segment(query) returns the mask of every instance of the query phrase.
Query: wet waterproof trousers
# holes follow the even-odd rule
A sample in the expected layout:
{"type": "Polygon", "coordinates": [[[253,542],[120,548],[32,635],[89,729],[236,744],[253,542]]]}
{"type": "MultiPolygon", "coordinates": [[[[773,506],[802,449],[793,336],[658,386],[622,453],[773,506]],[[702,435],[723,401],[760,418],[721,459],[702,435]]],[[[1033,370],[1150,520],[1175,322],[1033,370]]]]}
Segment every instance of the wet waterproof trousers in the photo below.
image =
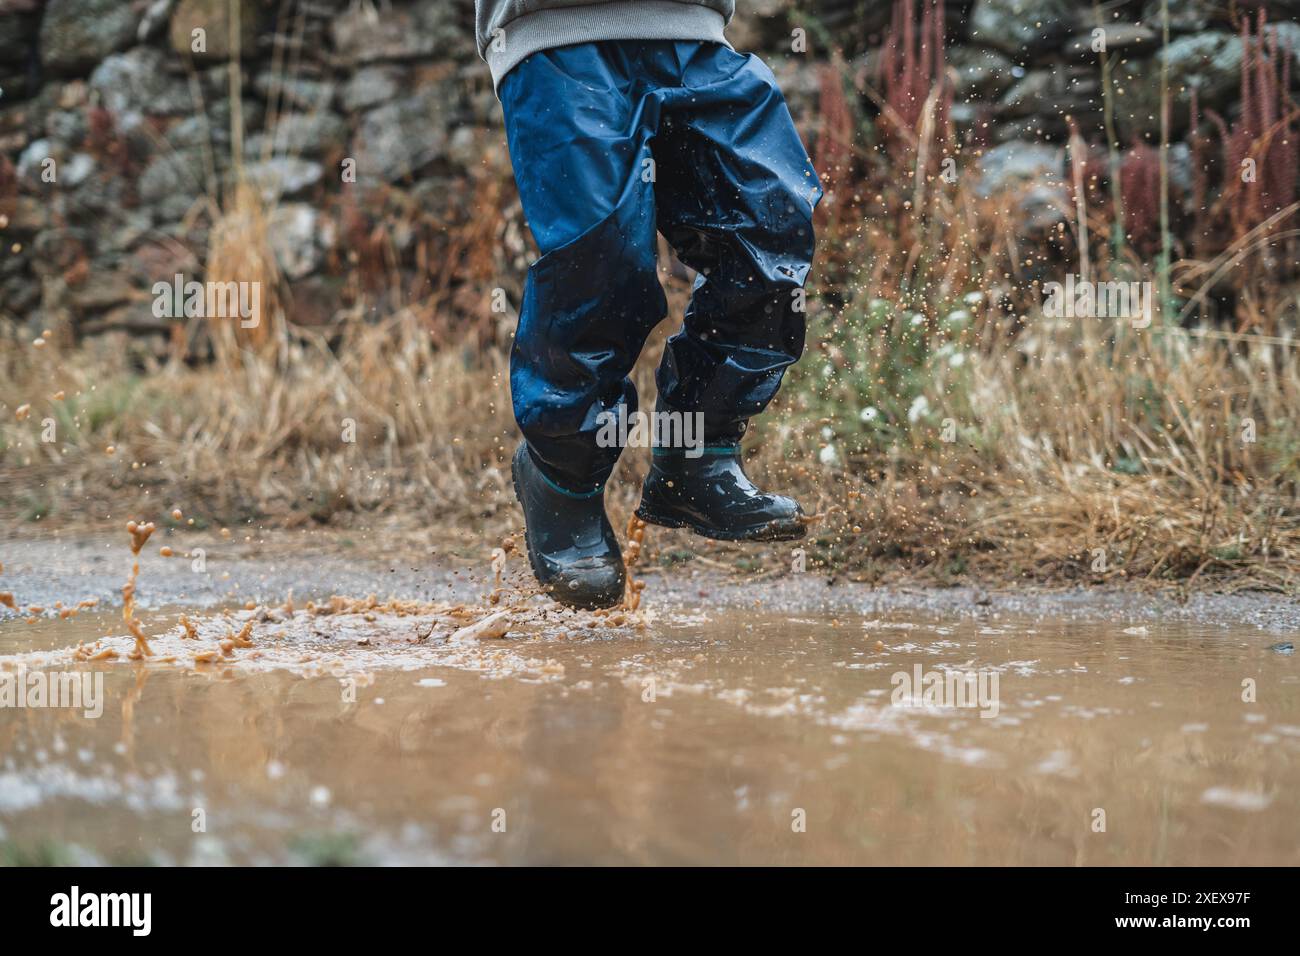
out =
{"type": "Polygon", "coordinates": [[[760,60],[715,43],[671,41],[605,41],[550,49],[531,55],[508,73],[499,86],[510,152],[525,216],[542,254],[529,270],[511,361],[511,389],[515,417],[543,474],[563,490],[582,495],[601,488],[622,450],[597,443],[605,413],[632,415],[639,406],[629,374],[651,330],[666,316],[666,300],[657,276],[656,232],[661,232],[697,277],[682,329],[670,338],[656,378],[662,409],[703,415],[706,441],[736,440],[748,419],[763,410],[777,392],[784,371],[804,350],[803,287],[814,255],[812,212],[823,192],[772,73],[760,60]]]}

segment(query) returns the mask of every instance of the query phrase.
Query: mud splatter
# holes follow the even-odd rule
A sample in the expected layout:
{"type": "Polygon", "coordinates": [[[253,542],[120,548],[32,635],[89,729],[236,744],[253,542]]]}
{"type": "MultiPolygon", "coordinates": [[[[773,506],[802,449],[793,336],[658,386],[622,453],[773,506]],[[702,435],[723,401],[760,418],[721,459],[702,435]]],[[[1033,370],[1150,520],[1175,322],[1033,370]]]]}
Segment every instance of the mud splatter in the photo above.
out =
{"type": "Polygon", "coordinates": [[[645,584],[643,580],[634,579],[632,570],[638,562],[643,546],[647,523],[633,514],[629,520],[626,535],[628,541],[623,558],[626,572],[624,608],[634,613],[639,608],[645,584]]]}
{"type": "Polygon", "coordinates": [[[154,523],[139,523],[133,520],[127,523],[127,530],[131,537],[131,548],[133,559],[130,575],[122,590],[123,598],[123,617],[128,629],[134,637],[135,644],[128,657],[133,660],[139,660],[154,654],[135,615],[135,598],[139,567],[138,557],[145,544],[156,529],[154,523]]]}

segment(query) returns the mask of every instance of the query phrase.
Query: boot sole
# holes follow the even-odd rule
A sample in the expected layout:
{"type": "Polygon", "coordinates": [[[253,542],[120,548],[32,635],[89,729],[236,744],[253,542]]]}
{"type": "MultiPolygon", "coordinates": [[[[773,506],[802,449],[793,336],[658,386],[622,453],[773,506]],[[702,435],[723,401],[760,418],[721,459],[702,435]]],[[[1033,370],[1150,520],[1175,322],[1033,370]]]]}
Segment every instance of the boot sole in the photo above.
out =
{"type": "Polygon", "coordinates": [[[527,516],[518,473],[518,460],[515,456],[512,460],[512,484],[516,497],[525,513],[525,549],[535,579],[553,600],[564,606],[580,610],[596,610],[614,607],[623,601],[626,584],[617,598],[608,603],[595,600],[586,601],[564,600],[560,597],[561,592],[552,584],[545,583],[532,547],[527,525],[527,516]]]}
{"type": "Polygon", "coordinates": [[[714,528],[686,518],[670,518],[654,512],[643,504],[636,510],[636,516],[647,523],[668,528],[685,528],[702,537],[721,541],[774,542],[796,540],[806,537],[806,526],[796,519],[778,520],[741,531],[714,528]]]}

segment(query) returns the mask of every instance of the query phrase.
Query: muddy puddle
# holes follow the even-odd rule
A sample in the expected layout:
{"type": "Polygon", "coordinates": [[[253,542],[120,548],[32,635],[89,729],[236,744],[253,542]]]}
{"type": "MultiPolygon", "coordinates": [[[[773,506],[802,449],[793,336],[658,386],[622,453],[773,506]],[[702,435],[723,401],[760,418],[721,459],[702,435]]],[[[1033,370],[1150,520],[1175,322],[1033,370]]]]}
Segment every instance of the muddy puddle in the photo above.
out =
{"type": "Polygon", "coordinates": [[[1110,624],[1020,613],[895,609],[873,612],[719,607],[701,590],[658,595],[652,582],[640,610],[601,617],[556,611],[545,599],[500,591],[492,604],[490,580],[477,601],[301,598],[208,604],[143,603],[135,612],[153,654],[131,661],[135,640],[110,600],[61,619],[53,608],[0,620],[0,673],[22,677],[29,696],[0,710],[0,844],[7,862],[191,863],[1294,864],[1300,859],[1300,675],[1283,633],[1182,621],[1110,624]],[[98,704],[55,707],[32,700],[33,675],[75,675],[98,704]],[[505,633],[482,622],[505,610],[505,633]]]}

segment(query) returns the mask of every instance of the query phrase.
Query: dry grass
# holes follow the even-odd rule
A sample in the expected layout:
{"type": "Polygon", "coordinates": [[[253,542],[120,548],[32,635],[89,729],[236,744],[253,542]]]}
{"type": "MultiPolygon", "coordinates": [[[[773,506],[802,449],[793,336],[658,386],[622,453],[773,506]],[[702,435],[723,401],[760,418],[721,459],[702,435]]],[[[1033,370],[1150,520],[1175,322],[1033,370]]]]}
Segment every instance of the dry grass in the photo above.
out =
{"type": "MultiPolygon", "coordinates": [[[[840,534],[824,543],[832,563],[898,558],[950,577],[1096,582],[1127,579],[1291,589],[1295,586],[1300,534],[1296,495],[1300,442],[1292,411],[1300,400],[1300,365],[1294,344],[1206,341],[1177,331],[1112,333],[1101,319],[1066,322],[1037,318],[1014,339],[994,321],[929,351],[920,369],[908,428],[875,425],[893,417],[883,410],[865,428],[845,432],[854,407],[870,407],[854,394],[853,377],[832,371],[805,410],[843,408],[829,420],[830,446],[843,450],[840,534]]],[[[868,354],[886,355],[885,330],[863,330],[868,354]]]]}
{"type": "Polygon", "coordinates": [[[505,485],[489,471],[510,424],[500,355],[488,353],[471,369],[456,351],[436,351],[406,315],[397,315],[380,324],[351,326],[341,346],[331,351],[322,337],[280,333],[272,348],[233,347],[221,350],[216,362],[192,368],[177,362],[135,371],[109,347],[63,353],[52,345],[38,352],[11,341],[5,351],[6,392],[30,394],[34,402],[30,421],[6,424],[4,462],[16,491],[33,488],[35,476],[74,496],[95,484],[124,491],[132,486],[162,488],[203,501],[211,511],[229,518],[258,514],[296,520],[303,515],[323,521],[339,510],[366,511],[419,504],[433,514],[466,513],[487,489],[491,500],[505,485]],[[54,420],[57,442],[41,442],[41,420],[54,420]],[[63,402],[45,397],[61,389],[63,402]]]}
{"type": "MultiPolygon", "coordinates": [[[[1300,447],[1292,410],[1300,406],[1300,362],[1293,344],[1222,341],[1130,331],[1108,338],[1102,326],[1037,320],[1014,338],[990,315],[975,315],[959,333],[931,342],[911,379],[919,390],[871,393],[874,362],[900,364],[894,323],[855,327],[841,315],[834,337],[858,342],[859,355],[811,355],[751,442],[756,473],[795,487],[824,517],[807,546],[810,563],[871,580],[918,572],[931,580],[1086,582],[1134,579],[1291,590],[1300,564],[1300,523],[1295,484],[1300,447]],[[1242,441],[1245,418],[1254,419],[1257,442],[1242,441]],[[891,414],[889,399],[904,399],[908,408],[891,414]]],[[[376,325],[351,324],[341,345],[282,332],[274,350],[236,349],[197,369],[173,362],[140,375],[106,349],[65,352],[8,339],[3,346],[1,505],[9,518],[84,524],[112,507],[145,515],[177,501],[215,521],[350,525],[381,514],[400,515],[411,525],[471,526],[499,534],[517,522],[506,465],[514,440],[503,353],[491,349],[475,356],[435,347],[418,323],[402,313],[376,325]],[[33,406],[23,422],[13,417],[20,404],[33,406]],[[56,441],[40,441],[52,420],[56,441]]],[[[750,570],[781,571],[791,555],[726,547],[712,556],[750,570]]],[[[633,503],[643,455],[628,454],[615,478],[612,508],[623,516],[633,503]]],[[[660,559],[691,540],[659,536],[660,559]]],[[[646,391],[656,350],[651,348],[637,375],[646,391]]]]}

